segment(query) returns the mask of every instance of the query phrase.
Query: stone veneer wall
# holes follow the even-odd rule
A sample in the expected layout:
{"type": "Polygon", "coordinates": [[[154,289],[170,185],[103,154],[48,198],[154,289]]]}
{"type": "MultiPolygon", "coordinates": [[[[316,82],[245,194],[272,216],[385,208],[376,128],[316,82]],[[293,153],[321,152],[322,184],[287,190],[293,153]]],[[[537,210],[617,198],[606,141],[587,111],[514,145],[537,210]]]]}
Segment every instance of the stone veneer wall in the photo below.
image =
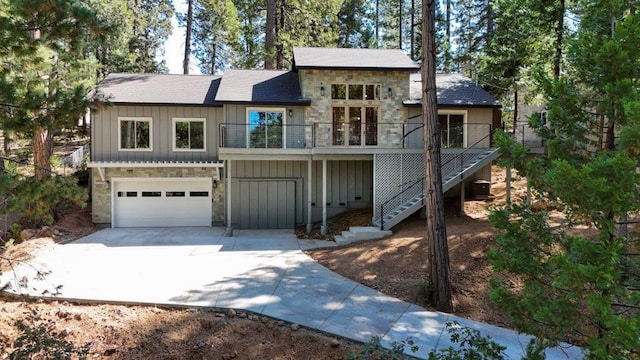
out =
{"type": "MultiPolygon", "coordinates": [[[[111,180],[112,178],[125,177],[133,178],[138,177],[142,178],[159,177],[213,177],[215,173],[215,169],[211,168],[191,167],[187,168],[175,168],[104,168],[105,174],[105,180],[111,180]]],[[[111,189],[107,187],[106,183],[102,182],[97,169],[92,169],[92,220],[94,223],[101,224],[111,223],[111,189]]],[[[224,184],[224,179],[221,172],[221,177],[216,188],[212,188],[212,224],[223,224],[225,219],[224,184]]]]}
{"type": "MultiPolygon", "coordinates": [[[[407,120],[407,108],[401,103],[409,97],[410,86],[409,79],[410,73],[397,71],[371,71],[319,70],[300,70],[299,75],[303,98],[311,99],[311,106],[306,109],[305,113],[306,125],[316,125],[316,147],[331,146],[332,104],[346,105],[355,104],[375,105],[380,107],[380,113],[378,129],[378,147],[387,148],[397,148],[402,147],[403,125],[407,120]],[[381,100],[377,101],[331,100],[331,84],[381,84],[381,100]],[[321,87],[324,87],[325,96],[321,96],[321,87]],[[391,97],[387,92],[391,88],[391,97]]],[[[308,128],[306,136],[308,144],[312,144],[312,131],[308,128]]]]}

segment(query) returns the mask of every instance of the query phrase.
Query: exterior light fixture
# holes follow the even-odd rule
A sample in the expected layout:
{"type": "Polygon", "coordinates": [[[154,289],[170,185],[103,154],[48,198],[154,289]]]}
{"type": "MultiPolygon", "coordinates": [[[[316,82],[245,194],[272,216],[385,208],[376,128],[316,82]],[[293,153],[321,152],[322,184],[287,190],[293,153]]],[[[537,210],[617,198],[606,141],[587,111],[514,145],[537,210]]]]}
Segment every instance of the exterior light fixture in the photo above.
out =
{"type": "Polygon", "coordinates": [[[293,116],[293,110],[291,109],[289,109],[288,114],[290,118],[293,116]]]}
{"type": "Polygon", "coordinates": [[[321,85],[320,90],[321,97],[322,95],[324,98],[325,94],[325,90],[323,85],[321,85]]]}
{"type": "Polygon", "coordinates": [[[390,86],[388,89],[388,97],[391,97],[393,93],[392,89],[390,86]]]}

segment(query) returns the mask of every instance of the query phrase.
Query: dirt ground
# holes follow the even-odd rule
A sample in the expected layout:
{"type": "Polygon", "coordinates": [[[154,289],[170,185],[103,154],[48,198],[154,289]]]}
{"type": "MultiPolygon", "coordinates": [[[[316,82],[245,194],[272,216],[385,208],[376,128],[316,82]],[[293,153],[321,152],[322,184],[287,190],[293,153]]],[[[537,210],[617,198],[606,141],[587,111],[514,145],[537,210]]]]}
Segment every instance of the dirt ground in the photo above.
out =
{"type": "MultiPolygon", "coordinates": [[[[90,358],[130,359],[344,359],[363,346],[270,319],[239,312],[231,317],[227,314],[185,309],[164,309],[153,307],[97,304],[93,305],[82,305],[63,302],[42,302],[4,296],[0,301],[0,359],[11,351],[18,332],[16,322],[36,314],[34,324],[49,323],[66,339],[78,346],[91,342],[90,358]]],[[[346,247],[308,252],[314,259],[342,275],[392,296],[423,305],[421,293],[425,288],[426,250],[422,235],[424,231],[424,222],[418,215],[393,228],[393,236],[382,240],[359,243],[346,247]]],[[[491,201],[468,200],[465,204],[465,216],[450,211],[446,218],[454,298],[455,314],[476,320],[504,326],[508,322],[500,313],[489,306],[487,279],[491,272],[486,257],[487,250],[494,244],[495,234],[486,219],[488,205],[503,203],[505,195],[504,170],[494,168],[491,201]]],[[[58,242],[65,242],[94,231],[88,210],[71,213],[56,224],[57,234],[51,238],[34,239],[12,247],[0,254],[4,258],[27,260],[34,250],[58,242]]],[[[353,225],[361,225],[370,220],[371,214],[357,209],[344,217],[330,222],[330,230],[337,233],[353,225]]],[[[512,198],[516,200],[526,198],[526,186],[523,179],[516,179],[512,184],[512,198]]],[[[7,261],[1,259],[2,271],[10,271],[7,261]]]]}

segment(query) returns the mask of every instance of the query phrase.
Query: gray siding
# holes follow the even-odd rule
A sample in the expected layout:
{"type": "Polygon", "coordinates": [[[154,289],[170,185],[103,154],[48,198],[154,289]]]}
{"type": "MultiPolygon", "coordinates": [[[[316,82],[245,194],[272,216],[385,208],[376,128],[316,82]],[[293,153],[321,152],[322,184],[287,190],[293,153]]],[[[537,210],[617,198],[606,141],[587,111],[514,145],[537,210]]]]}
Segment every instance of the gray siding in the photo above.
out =
{"type": "MultiPolygon", "coordinates": [[[[232,224],[237,225],[243,222],[240,217],[247,216],[240,213],[242,208],[247,209],[249,204],[240,204],[248,200],[239,193],[244,185],[240,183],[251,182],[253,187],[260,188],[255,182],[263,182],[296,183],[292,190],[287,196],[292,197],[295,210],[295,224],[307,223],[307,189],[308,185],[307,161],[232,161],[232,196],[231,200],[232,212],[232,224]]],[[[348,161],[327,161],[327,207],[329,216],[333,216],[350,208],[357,208],[370,206],[372,201],[373,161],[350,160],[348,161]]],[[[312,161],[312,215],[313,221],[320,221],[322,213],[322,161],[312,161]]],[[[254,203],[254,208],[250,211],[260,211],[261,207],[254,203]]]]}
{"type": "Polygon", "coordinates": [[[92,136],[92,144],[91,155],[93,161],[213,161],[218,160],[218,130],[222,117],[222,108],[210,107],[156,106],[129,106],[114,105],[92,112],[91,128],[92,136]],[[152,117],[152,151],[118,151],[118,117],[152,117]],[[173,118],[206,118],[206,151],[173,151],[173,118]]]}

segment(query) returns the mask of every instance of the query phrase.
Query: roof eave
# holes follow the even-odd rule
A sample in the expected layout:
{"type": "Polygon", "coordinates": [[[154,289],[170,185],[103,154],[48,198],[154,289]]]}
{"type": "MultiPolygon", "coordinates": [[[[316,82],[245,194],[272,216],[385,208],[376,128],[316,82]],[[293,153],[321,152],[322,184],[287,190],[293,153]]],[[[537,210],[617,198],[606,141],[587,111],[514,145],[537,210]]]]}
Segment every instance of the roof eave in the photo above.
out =
{"type": "MultiPolygon", "coordinates": [[[[449,109],[472,108],[502,108],[502,104],[444,104],[438,103],[438,107],[442,109],[451,108],[449,109]]],[[[421,107],[422,103],[420,101],[406,100],[402,102],[405,107],[421,107]]]]}
{"type": "Polygon", "coordinates": [[[349,71],[353,70],[366,71],[383,71],[387,72],[389,71],[410,72],[414,72],[420,69],[420,67],[360,67],[352,66],[354,67],[344,66],[296,66],[295,69],[298,70],[330,70],[349,71]]]}
{"type": "Polygon", "coordinates": [[[279,105],[290,106],[311,106],[311,100],[307,99],[301,99],[303,100],[289,101],[250,101],[228,100],[217,100],[218,103],[225,104],[251,105],[262,106],[275,106],[279,105]]]}
{"type": "Polygon", "coordinates": [[[104,104],[118,105],[129,106],[175,106],[198,107],[222,107],[224,104],[218,102],[214,103],[180,103],[158,102],[137,102],[115,101],[102,101],[99,103],[104,104]]]}

